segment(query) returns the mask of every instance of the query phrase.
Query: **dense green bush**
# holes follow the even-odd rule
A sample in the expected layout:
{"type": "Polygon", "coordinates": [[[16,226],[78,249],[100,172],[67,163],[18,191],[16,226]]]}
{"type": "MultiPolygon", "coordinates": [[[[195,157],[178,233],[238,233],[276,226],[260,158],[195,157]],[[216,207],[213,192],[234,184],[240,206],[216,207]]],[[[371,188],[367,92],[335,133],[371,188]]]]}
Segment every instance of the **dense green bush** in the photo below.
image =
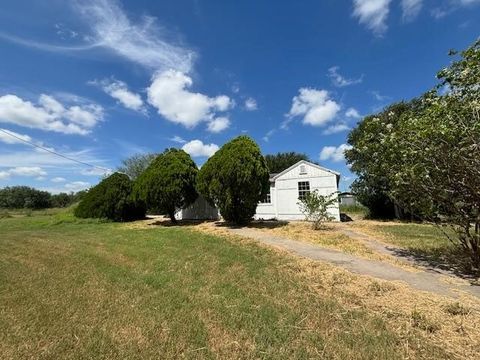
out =
{"type": "Polygon", "coordinates": [[[115,221],[129,221],[145,217],[145,207],[143,203],[138,201],[134,201],[132,197],[133,183],[126,174],[114,173],[87,192],[79,204],[75,209],[74,213],[76,217],[83,218],[106,218],[115,221]]]}
{"type": "Polygon", "coordinates": [[[37,190],[33,188],[25,186],[14,186],[12,187],[5,187],[4,189],[0,189],[0,208],[17,209],[25,208],[36,209],[48,208],[51,207],[51,196],[49,192],[37,190]]]}
{"type": "Polygon", "coordinates": [[[199,173],[197,184],[198,191],[211,203],[218,207],[222,216],[225,220],[240,224],[250,221],[254,214],[258,203],[268,193],[269,179],[269,170],[257,144],[250,138],[246,136],[239,136],[226,144],[209,159],[202,167],[199,173]]]}
{"type": "Polygon", "coordinates": [[[191,158],[185,151],[177,149],[168,149],[156,157],[143,173],[137,178],[134,188],[134,198],[145,203],[148,209],[153,209],[163,214],[167,214],[174,223],[175,221],[175,213],[178,209],[186,207],[194,202],[198,195],[195,188],[196,178],[198,171],[197,167],[191,158]]]}

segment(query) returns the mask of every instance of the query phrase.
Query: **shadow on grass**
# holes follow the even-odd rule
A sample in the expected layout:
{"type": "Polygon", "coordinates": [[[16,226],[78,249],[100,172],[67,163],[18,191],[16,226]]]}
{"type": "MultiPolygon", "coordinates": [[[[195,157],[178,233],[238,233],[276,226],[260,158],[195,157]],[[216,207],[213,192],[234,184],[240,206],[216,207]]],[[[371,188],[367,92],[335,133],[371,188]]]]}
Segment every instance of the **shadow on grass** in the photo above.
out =
{"type": "Polygon", "coordinates": [[[430,271],[438,273],[442,273],[453,274],[466,280],[475,281],[472,283],[479,286],[480,274],[479,269],[472,268],[469,256],[459,247],[450,246],[446,247],[426,250],[426,249],[411,248],[407,249],[403,248],[392,248],[390,249],[397,257],[406,259],[424,267],[430,271]]]}

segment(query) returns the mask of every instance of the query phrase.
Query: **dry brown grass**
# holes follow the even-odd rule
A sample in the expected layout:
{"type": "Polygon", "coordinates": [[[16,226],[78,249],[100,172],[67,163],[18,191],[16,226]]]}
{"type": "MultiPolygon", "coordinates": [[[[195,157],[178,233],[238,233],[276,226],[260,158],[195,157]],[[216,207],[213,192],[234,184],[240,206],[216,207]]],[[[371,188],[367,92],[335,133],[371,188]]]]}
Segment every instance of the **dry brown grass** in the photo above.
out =
{"type": "Polygon", "coordinates": [[[333,296],[347,306],[365,308],[381,316],[396,333],[405,337],[419,329],[433,343],[443,347],[456,358],[465,359],[472,359],[476,358],[480,350],[480,299],[463,294],[459,294],[459,299],[454,300],[430,293],[415,290],[400,282],[390,282],[353,274],[343,270],[326,264],[303,260],[299,260],[298,268],[288,269],[300,274],[311,286],[312,291],[333,296]],[[324,284],[320,288],[317,284],[324,284]]]}
{"type": "MultiPolygon", "coordinates": [[[[457,300],[430,293],[418,291],[401,282],[392,282],[354,274],[340,268],[328,264],[299,259],[296,266],[289,266],[285,270],[294,273],[304,279],[310,286],[311,290],[321,296],[332,296],[349,308],[366,309],[375,313],[385,319],[392,330],[403,338],[407,338],[417,331],[421,331],[430,340],[435,344],[443,347],[457,359],[474,359],[480,351],[480,299],[462,293],[457,300]],[[452,311],[460,305],[462,311],[452,311]]],[[[336,246],[336,241],[343,238],[330,229],[323,235],[310,234],[314,231],[307,228],[308,224],[298,222],[282,227],[261,230],[271,233],[292,238],[307,236],[308,241],[316,243],[336,249],[363,249],[357,244],[347,245],[336,246]]],[[[232,234],[225,227],[217,226],[213,223],[202,223],[191,226],[197,230],[229,238],[234,241],[251,241],[232,234]]],[[[276,250],[289,257],[286,251],[276,250]]],[[[370,254],[367,249],[363,254],[370,254]]]]}

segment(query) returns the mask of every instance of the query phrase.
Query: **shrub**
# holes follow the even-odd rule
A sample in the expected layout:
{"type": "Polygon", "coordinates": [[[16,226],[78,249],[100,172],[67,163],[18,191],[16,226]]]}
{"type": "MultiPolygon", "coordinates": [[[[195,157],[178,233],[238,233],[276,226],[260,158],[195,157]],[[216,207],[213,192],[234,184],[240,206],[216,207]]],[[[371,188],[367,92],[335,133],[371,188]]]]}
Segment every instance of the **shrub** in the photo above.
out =
{"type": "Polygon", "coordinates": [[[25,186],[15,186],[11,187],[5,187],[4,189],[0,189],[0,208],[19,209],[23,208],[36,209],[40,209],[47,208],[51,207],[51,197],[50,193],[25,186]]]}
{"type": "Polygon", "coordinates": [[[145,206],[140,202],[133,200],[132,195],[133,184],[126,174],[115,173],[103,180],[97,185],[88,191],[83,197],[81,201],[74,211],[75,216],[81,218],[104,218],[116,221],[129,221],[145,217],[145,206]]]}
{"type": "Polygon", "coordinates": [[[169,216],[172,222],[176,222],[175,217],[175,213],[178,209],[187,207],[195,201],[198,195],[195,188],[196,177],[198,172],[197,166],[185,151],[177,149],[167,149],[165,152],[156,157],[143,173],[139,176],[135,183],[134,190],[134,198],[145,203],[148,209],[153,209],[169,216]]]}
{"type": "Polygon", "coordinates": [[[226,144],[209,159],[201,168],[197,182],[198,190],[208,201],[218,207],[222,216],[225,220],[240,224],[250,221],[255,213],[258,202],[268,193],[269,179],[269,170],[257,144],[250,138],[246,136],[239,136],[226,144]]]}
{"type": "Polygon", "coordinates": [[[299,200],[298,204],[300,207],[301,212],[305,215],[307,221],[313,222],[312,223],[314,231],[323,228],[325,222],[334,220],[335,218],[328,213],[328,208],[339,202],[335,193],[328,195],[322,195],[316,190],[308,193],[307,192],[303,198],[299,200]]]}

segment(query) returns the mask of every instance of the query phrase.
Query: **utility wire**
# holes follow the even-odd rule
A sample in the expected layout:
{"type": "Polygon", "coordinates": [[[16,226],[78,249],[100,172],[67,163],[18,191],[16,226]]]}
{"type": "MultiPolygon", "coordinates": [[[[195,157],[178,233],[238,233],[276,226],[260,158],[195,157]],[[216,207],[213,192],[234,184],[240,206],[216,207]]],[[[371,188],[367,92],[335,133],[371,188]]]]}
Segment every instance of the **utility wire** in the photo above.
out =
{"type": "Polygon", "coordinates": [[[90,167],[105,171],[106,172],[111,172],[112,170],[110,169],[95,165],[84,162],[70,157],[56,152],[43,146],[34,143],[17,136],[10,132],[4,129],[0,128],[0,132],[2,132],[8,135],[32,146],[43,150],[47,152],[58,156],[71,161],[90,167]]]}

